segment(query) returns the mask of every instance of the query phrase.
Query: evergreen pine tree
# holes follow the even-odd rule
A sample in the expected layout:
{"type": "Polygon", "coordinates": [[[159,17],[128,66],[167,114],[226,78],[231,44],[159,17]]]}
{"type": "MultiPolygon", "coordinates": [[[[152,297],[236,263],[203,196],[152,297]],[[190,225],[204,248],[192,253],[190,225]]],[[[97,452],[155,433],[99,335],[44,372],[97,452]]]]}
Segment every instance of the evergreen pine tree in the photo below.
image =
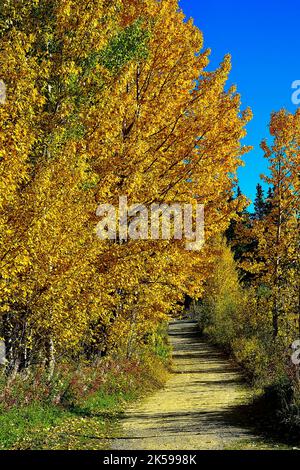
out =
{"type": "Polygon", "coordinates": [[[259,220],[260,220],[264,217],[266,209],[264,191],[261,184],[258,183],[256,187],[256,197],[254,203],[254,208],[255,210],[254,215],[254,219],[259,220]]]}

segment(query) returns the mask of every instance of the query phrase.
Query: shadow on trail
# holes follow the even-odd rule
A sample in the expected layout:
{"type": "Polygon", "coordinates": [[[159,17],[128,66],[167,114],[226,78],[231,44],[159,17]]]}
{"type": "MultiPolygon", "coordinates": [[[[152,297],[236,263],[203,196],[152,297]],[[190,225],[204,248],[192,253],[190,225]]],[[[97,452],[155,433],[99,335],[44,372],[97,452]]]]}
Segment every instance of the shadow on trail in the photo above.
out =
{"type": "MultiPolygon", "coordinates": [[[[180,429],[175,426],[168,430],[175,433],[182,432],[203,432],[203,425],[207,430],[213,423],[221,426],[245,429],[251,434],[261,438],[266,442],[288,445],[299,444],[299,434],[281,424],[275,410],[279,408],[278,397],[270,395],[257,397],[248,403],[235,406],[231,406],[224,410],[217,412],[189,412],[185,415],[189,422],[186,427],[182,427],[182,415],[177,414],[156,416],[158,422],[162,419],[171,421],[180,419],[180,429]]],[[[181,370],[173,370],[174,375],[183,373],[213,375],[219,374],[239,372],[239,377],[231,378],[223,378],[219,380],[194,380],[193,384],[212,386],[224,389],[229,385],[246,385],[247,381],[239,367],[229,359],[223,352],[212,347],[207,342],[207,348],[203,350],[203,344],[198,340],[207,341],[198,329],[195,322],[190,323],[186,320],[169,324],[175,326],[179,324],[183,328],[188,325],[187,331],[181,330],[169,331],[170,338],[182,338],[184,343],[175,344],[173,356],[174,361],[183,359],[199,359],[199,365],[204,362],[206,366],[211,363],[221,365],[221,367],[214,367],[209,371],[206,367],[181,370]]],[[[194,393],[190,389],[189,393],[194,393]]]]}
{"type": "Polygon", "coordinates": [[[230,408],[219,417],[225,425],[243,427],[248,429],[251,433],[261,437],[266,442],[281,445],[299,445],[299,434],[295,433],[292,429],[289,429],[281,423],[276,411],[276,400],[271,400],[267,397],[262,396],[255,399],[251,403],[230,408]]]}

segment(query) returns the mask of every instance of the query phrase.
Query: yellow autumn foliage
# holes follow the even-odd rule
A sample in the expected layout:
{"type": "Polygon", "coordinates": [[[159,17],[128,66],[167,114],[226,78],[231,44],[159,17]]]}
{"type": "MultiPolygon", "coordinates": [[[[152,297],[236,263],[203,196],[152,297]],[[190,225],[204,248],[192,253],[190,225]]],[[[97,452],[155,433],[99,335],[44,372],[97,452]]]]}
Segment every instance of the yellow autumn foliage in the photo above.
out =
{"type": "Polygon", "coordinates": [[[4,333],[9,339],[14,330],[10,361],[28,364],[33,360],[42,360],[52,354],[74,354],[91,345],[100,354],[112,348],[126,348],[128,353],[171,312],[177,309],[185,295],[199,297],[216,255],[212,240],[226,229],[236,209],[229,201],[241,157],[248,150],[240,144],[252,112],[240,110],[240,98],[235,89],[224,91],[230,68],[230,57],[226,56],[216,71],[206,72],[210,51],[203,51],[203,36],[190,20],[186,22],[176,0],[153,0],[92,0],[84,5],[78,0],[5,0],[1,8],[0,39],[0,71],[8,91],[7,101],[0,109],[0,269],[1,312],[4,333]],[[205,205],[206,244],[200,252],[186,251],[184,241],[129,241],[121,244],[96,238],[96,210],[100,203],[118,205],[119,196],[126,196],[129,204],[139,203],[149,207],[153,202],[169,204],[173,202],[205,205]]]}

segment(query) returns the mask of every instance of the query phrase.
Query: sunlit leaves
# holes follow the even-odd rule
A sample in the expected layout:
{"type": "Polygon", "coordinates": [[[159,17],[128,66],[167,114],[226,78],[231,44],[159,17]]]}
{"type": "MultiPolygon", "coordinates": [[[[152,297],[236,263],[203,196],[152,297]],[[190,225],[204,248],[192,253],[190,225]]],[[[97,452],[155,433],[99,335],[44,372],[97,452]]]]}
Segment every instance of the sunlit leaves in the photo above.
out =
{"type": "Polygon", "coordinates": [[[98,344],[98,353],[116,350],[129,356],[167,314],[176,311],[185,294],[199,298],[216,253],[211,242],[227,228],[235,207],[227,203],[241,156],[246,150],[241,144],[251,112],[240,112],[240,98],[235,89],[224,91],[231,65],[228,55],[216,71],[207,73],[208,51],[202,51],[203,40],[201,32],[189,21],[185,21],[176,1],[136,0],[113,1],[94,0],[83,5],[81,0],[47,0],[12,2],[2,11],[1,72],[8,87],[8,101],[0,110],[1,177],[0,182],[3,236],[1,240],[1,308],[9,312],[6,322],[15,321],[15,304],[25,319],[25,343],[36,344],[30,354],[39,359],[50,354],[50,343],[57,353],[79,353],[90,340],[98,344]],[[126,195],[130,203],[143,203],[148,207],[152,202],[206,204],[206,248],[198,253],[185,250],[185,240],[143,241],[123,243],[102,242],[96,238],[96,208],[102,202],[116,204],[121,195],[126,195]],[[13,26],[4,26],[14,18],[13,26]]]}

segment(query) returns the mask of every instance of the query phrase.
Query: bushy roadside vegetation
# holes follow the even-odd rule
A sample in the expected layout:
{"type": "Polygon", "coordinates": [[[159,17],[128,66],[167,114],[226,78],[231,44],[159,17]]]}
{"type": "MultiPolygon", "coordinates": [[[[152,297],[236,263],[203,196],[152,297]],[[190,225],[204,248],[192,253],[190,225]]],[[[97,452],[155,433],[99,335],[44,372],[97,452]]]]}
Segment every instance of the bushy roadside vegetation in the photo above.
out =
{"type": "Polygon", "coordinates": [[[146,345],[130,357],[117,355],[98,359],[93,362],[62,360],[57,366],[54,374],[49,382],[48,371],[43,367],[34,367],[7,379],[3,370],[0,379],[0,449],[101,449],[105,447],[117,428],[117,420],[127,402],[131,401],[163,385],[168,375],[169,347],[166,341],[165,328],[161,328],[157,335],[150,337],[146,345]]]}
{"type": "Polygon", "coordinates": [[[270,410],[277,416],[278,422],[290,429],[296,430],[300,435],[300,385],[296,366],[292,362],[291,358],[292,352],[291,345],[295,339],[295,332],[291,328],[289,336],[286,331],[274,339],[271,306],[271,295],[265,287],[256,288],[249,286],[242,285],[239,279],[239,273],[231,249],[224,243],[220,249],[219,260],[210,279],[207,284],[206,296],[196,305],[197,315],[202,330],[215,343],[219,345],[227,352],[232,355],[241,366],[256,392],[260,393],[272,403],[270,410]]]}
{"type": "MultiPolygon", "coordinates": [[[[300,374],[298,362],[300,351],[293,354],[291,346],[299,340],[300,332],[300,299],[299,295],[300,275],[300,261],[299,254],[300,230],[299,197],[300,193],[299,172],[300,112],[292,114],[283,109],[271,115],[270,126],[271,146],[264,140],[261,145],[269,165],[268,176],[261,175],[264,184],[268,186],[267,196],[262,185],[258,183],[253,213],[244,208],[240,211],[237,218],[233,219],[226,233],[228,245],[216,242],[216,246],[219,256],[212,275],[207,283],[207,287],[200,310],[200,320],[205,330],[214,340],[232,353],[245,370],[254,385],[262,389],[283,424],[296,429],[299,436],[300,428],[300,374]]],[[[242,200],[243,196],[239,189],[236,200],[242,200]]]]}

